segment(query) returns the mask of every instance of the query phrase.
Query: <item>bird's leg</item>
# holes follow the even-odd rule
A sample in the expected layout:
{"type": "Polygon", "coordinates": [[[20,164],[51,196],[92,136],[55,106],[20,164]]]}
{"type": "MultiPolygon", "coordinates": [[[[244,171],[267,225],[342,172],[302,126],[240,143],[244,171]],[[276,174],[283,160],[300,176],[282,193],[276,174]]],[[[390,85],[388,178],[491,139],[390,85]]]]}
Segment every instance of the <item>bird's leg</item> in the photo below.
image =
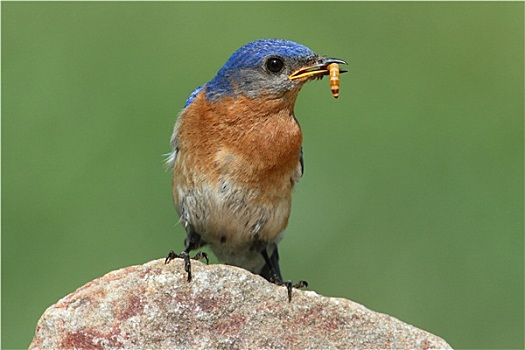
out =
{"type": "Polygon", "coordinates": [[[261,251],[261,253],[269,270],[269,276],[268,280],[273,283],[279,286],[286,286],[288,295],[289,303],[292,299],[292,292],[293,288],[301,288],[309,286],[307,282],[302,280],[295,284],[293,284],[291,280],[284,281],[281,276],[280,271],[278,267],[278,255],[276,249],[273,255],[271,260],[268,254],[266,248],[261,251]]]}
{"type": "Polygon", "coordinates": [[[175,253],[173,250],[168,253],[168,255],[165,260],[165,264],[167,264],[172,260],[176,258],[179,258],[184,259],[184,263],[186,274],[187,272],[187,282],[191,282],[192,278],[191,265],[191,259],[196,260],[200,260],[204,258],[206,261],[206,265],[207,263],[208,265],[209,261],[207,254],[204,252],[200,251],[192,258],[190,258],[190,256],[189,251],[184,251],[179,254],[175,253]]]}
{"type": "Polygon", "coordinates": [[[201,238],[198,234],[192,231],[191,234],[188,231],[188,235],[184,242],[186,247],[184,251],[179,254],[175,253],[173,250],[169,252],[165,260],[165,264],[167,264],[172,260],[176,258],[184,259],[184,264],[187,275],[187,281],[191,282],[192,278],[191,265],[191,259],[197,260],[206,259],[206,264],[210,263],[207,255],[205,252],[199,251],[192,259],[189,253],[192,250],[200,248],[206,244],[201,238]]]}

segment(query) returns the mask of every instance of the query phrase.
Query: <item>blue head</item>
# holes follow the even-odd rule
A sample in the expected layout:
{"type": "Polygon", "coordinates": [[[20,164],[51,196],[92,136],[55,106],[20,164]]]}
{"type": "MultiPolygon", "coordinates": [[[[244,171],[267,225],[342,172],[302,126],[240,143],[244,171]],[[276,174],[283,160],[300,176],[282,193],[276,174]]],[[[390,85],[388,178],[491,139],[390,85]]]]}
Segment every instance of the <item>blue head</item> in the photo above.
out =
{"type": "Polygon", "coordinates": [[[209,101],[216,101],[225,96],[243,95],[250,98],[257,98],[263,95],[272,98],[279,98],[290,92],[297,93],[304,82],[315,76],[321,76],[328,73],[326,68],[329,63],[346,63],[343,61],[319,56],[307,47],[294,42],[281,39],[263,39],[248,43],[234,52],[225,64],[211,81],[193,92],[186,103],[186,107],[203,88],[209,101]],[[291,74],[300,70],[306,70],[313,74],[302,74],[300,79],[291,78],[291,74]]]}

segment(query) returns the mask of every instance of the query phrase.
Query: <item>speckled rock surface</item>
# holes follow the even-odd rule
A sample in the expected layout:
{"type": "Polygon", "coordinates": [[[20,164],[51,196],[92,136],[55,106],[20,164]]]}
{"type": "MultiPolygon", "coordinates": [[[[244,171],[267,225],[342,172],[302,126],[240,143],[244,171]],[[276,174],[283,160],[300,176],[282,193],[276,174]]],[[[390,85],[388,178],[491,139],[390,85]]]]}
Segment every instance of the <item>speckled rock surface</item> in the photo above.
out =
{"type": "Polygon", "coordinates": [[[30,349],[290,349],[361,349],[396,348],[424,349],[451,348],[444,340],[384,314],[374,312],[350,300],[320,296],[314,292],[294,290],[293,300],[289,304],[284,287],[278,287],[245,270],[225,265],[205,265],[193,261],[193,282],[187,283],[182,261],[178,259],[166,265],[160,260],[117,270],[88,283],[48,308],[39,321],[30,349]]]}

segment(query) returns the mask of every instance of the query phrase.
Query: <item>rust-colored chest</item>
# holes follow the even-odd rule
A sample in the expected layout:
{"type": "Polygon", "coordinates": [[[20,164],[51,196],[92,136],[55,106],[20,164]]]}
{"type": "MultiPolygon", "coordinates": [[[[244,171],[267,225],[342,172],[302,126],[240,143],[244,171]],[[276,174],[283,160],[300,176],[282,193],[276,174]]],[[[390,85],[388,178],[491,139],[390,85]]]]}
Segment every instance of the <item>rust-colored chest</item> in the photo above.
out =
{"type": "Polygon", "coordinates": [[[293,101],[273,100],[264,101],[264,103],[246,98],[225,98],[219,103],[208,104],[200,95],[185,111],[180,122],[177,135],[178,151],[178,161],[183,162],[187,169],[205,174],[211,182],[227,177],[241,183],[263,186],[285,182],[297,175],[302,139],[300,127],[293,115],[293,101]]]}

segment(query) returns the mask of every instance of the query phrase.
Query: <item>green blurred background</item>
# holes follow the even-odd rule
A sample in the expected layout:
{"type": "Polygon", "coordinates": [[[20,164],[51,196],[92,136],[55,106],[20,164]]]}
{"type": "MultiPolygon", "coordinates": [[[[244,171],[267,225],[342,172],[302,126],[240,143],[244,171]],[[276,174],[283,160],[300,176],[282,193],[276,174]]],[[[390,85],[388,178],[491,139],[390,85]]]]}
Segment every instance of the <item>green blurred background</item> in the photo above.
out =
{"type": "Polygon", "coordinates": [[[233,51],[249,41],[265,37],[278,37],[297,41],[322,54],[347,59],[350,73],[343,75],[340,99],[332,99],[327,79],[304,86],[295,109],[304,131],[305,175],[295,192],[292,216],[281,250],[284,277],[307,280],[319,294],[348,298],[441,336],[456,348],[523,348],[523,246],[523,118],[524,114],[523,3],[362,3],[255,3],[99,2],[2,3],[2,348],[26,348],[32,339],[37,321],[47,307],[87,282],[110,271],[164,257],[170,249],[181,250],[184,234],[171,203],[170,174],[162,165],[176,116],[193,88],[211,79],[233,51]]]}

